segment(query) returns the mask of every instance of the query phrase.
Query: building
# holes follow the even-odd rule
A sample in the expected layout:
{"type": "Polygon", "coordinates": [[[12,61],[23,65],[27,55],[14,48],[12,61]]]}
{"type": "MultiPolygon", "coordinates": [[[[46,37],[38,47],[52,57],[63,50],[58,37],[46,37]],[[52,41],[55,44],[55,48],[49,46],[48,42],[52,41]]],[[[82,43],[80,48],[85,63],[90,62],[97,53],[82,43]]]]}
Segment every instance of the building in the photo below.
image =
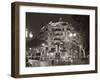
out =
{"type": "Polygon", "coordinates": [[[70,26],[72,25],[67,22],[62,21],[54,22],[50,21],[52,22],[50,22],[46,25],[41,28],[40,32],[37,36],[38,39],[44,41],[36,48],[32,47],[34,48],[32,48],[34,53],[33,52],[34,56],[32,56],[32,59],[40,61],[40,62],[44,61],[44,63],[50,66],[57,65],[62,65],[75,64],[79,64],[83,63],[81,61],[82,59],[85,55],[85,51],[82,50],[84,50],[83,47],[83,43],[82,43],[80,38],[81,38],[79,33],[76,31],[75,31],[74,27],[70,26]],[[50,64],[47,64],[48,63],[50,64]]]}

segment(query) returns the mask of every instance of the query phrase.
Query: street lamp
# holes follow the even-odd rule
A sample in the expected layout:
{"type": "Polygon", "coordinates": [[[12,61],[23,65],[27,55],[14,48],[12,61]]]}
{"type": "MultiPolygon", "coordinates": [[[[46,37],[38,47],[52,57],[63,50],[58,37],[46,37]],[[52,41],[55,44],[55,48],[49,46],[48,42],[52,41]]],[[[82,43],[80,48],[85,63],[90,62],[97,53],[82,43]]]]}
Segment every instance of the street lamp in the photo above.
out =
{"type": "Polygon", "coordinates": [[[33,38],[33,35],[31,31],[29,34],[29,38],[33,38]]]}
{"type": "Polygon", "coordinates": [[[75,38],[77,34],[75,33],[73,33],[73,35],[75,38]]]}
{"type": "Polygon", "coordinates": [[[69,37],[72,37],[74,35],[71,33],[70,32],[69,37]]]}
{"type": "Polygon", "coordinates": [[[32,48],[28,48],[31,50],[32,50],[32,48]]]}
{"type": "Polygon", "coordinates": [[[42,44],[43,48],[45,45],[43,42],[42,44]]]}
{"type": "Polygon", "coordinates": [[[75,33],[71,33],[70,32],[69,37],[76,37],[77,34],[75,33]]]}

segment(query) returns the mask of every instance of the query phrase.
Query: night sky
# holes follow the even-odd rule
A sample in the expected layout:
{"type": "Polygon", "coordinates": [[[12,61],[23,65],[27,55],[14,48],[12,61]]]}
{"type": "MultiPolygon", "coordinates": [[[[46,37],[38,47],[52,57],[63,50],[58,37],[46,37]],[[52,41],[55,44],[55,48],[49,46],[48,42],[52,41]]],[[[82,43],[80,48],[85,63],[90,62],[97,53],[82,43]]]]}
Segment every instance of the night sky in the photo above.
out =
{"type": "MultiPolygon", "coordinates": [[[[27,12],[26,15],[26,28],[31,31],[36,35],[38,34],[41,28],[50,22],[50,21],[55,22],[59,21],[59,20],[61,17],[63,22],[64,21],[71,23],[69,24],[73,24],[72,25],[76,31],[77,31],[82,34],[82,35],[85,39],[86,40],[86,44],[88,44],[89,44],[89,15],[76,15],[62,14],[53,14],[49,13],[51,14],[47,13],[33,13],[27,12]]],[[[90,47],[87,45],[88,49],[90,47]]]]}

